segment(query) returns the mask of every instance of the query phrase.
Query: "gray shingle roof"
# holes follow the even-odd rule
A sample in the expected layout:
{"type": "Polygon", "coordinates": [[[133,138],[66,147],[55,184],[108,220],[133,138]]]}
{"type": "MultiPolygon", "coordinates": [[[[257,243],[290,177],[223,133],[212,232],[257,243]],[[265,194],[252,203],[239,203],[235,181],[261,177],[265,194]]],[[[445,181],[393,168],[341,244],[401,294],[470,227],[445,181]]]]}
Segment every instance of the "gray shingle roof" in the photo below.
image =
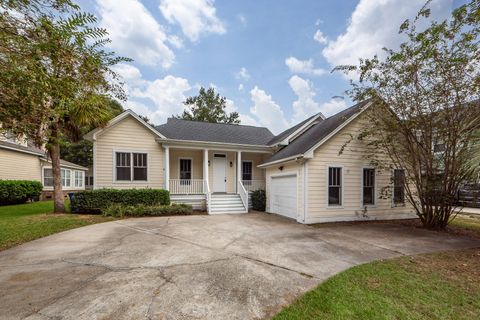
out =
{"type": "Polygon", "coordinates": [[[319,116],[318,112],[317,114],[314,115],[301,122],[294,126],[282,132],[276,136],[271,140],[270,140],[268,144],[270,145],[274,145],[282,141],[287,138],[290,134],[294,133],[297,129],[301,128],[304,124],[308,123],[312,118],[319,116]]]}
{"type": "Polygon", "coordinates": [[[363,101],[332,116],[311,127],[288,145],[281,149],[270,157],[265,160],[264,163],[268,163],[290,157],[303,154],[313,147],[317,143],[327,136],[346,121],[361,110],[369,101],[363,101]]]}
{"type": "Polygon", "coordinates": [[[168,139],[199,141],[207,142],[226,143],[250,145],[267,145],[274,136],[268,128],[230,124],[212,123],[206,122],[185,120],[173,118],[169,118],[166,124],[160,125],[154,128],[168,139]]]}
{"type": "Polygon", "coordinates": [[[38,148],[31,146],[25,146],[18,144],[5,141],[0,141],[0,148],[11,149],[16,150],[20,152],[32,153],[41,156],[45,155],[44,151],[38,148]]]}

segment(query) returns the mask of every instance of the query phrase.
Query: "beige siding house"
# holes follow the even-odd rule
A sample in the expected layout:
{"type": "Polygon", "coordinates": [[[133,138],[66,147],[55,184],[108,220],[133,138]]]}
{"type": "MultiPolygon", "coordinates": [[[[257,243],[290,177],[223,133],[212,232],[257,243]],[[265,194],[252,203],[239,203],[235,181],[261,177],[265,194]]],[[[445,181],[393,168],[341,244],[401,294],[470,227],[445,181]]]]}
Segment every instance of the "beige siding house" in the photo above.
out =
{"type": "MultiPolygon", "coordinates": [[[[50,161],[46,155],[45,151],[28,145],[26,141],[20,141],[14,137],[9,136],[4,134],[0,134],[0,180],[30,180],[39,181],[43,183],[42,199],[51,199],[53,192],[53,178],[50,161]]],[[[62,160],[61,161],[62,187],[65,194],[72,192],[80,191],[85,189],[85,174],[87,168],[62,160]]]]}
{"type": "Polygon", "coordinates": [[[362,102],[328,118],[319,113],[275,136],[266,128],[239,125],[217,124],[169,118],[166,124],[154,127],[146,123],[130,109],[113,119],[106,127],[91,131],[86,137],[94,142],[94,188],[164,188],[170,191],[172,201],[192,204],[195,208],[206,210],[211,214],[248,212],[250,204],[250,192],[264,188],[267,197],[266,210],[306,224],[318,222],[410,218],[414,216],[412,209],[406,202],[403,185],[404,172],[400,169],[381,170],[371,166],[365,157],[365,146],[358,141],[352,141],[342,154],[338,153],[350,136],[362,129],[362,113],[371,105],[367,102],[362,102]],[[391,188],[391,197],[385,197],[381,191],[391,188]]]}

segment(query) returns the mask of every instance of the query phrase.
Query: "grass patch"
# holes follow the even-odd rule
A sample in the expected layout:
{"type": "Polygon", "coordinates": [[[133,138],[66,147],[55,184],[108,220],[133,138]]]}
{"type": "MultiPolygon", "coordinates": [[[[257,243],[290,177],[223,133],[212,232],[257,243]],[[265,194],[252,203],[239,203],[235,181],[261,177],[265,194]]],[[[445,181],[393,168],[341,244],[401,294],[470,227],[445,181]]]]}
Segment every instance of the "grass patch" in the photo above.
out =
{"type": "Polygon", "coordinates": [[[480,269],[478,265],[480,258],[480,249],[476,249],[398,258],[391,260],[374,262],[352,268],[331,278],[306,294],[273,318],[277,320],[284,319],[467,319],[480,319],[480,269]]]}
{"type": "MultiPolygon", "coordinates": [[[[92,224],[102,222],[115,220],[114,218],[97,215],[59,214],[53,214],[53,201],[41,201],[37,202],[17,205],[3,206],[0,207],[0,251],[32,240],[63,231],[92,224]]],[[[69,208],[69,203],[67,200],[66,205],[67,211],[69,208]]]]}
{"type": "Polygon", "coordinates": [[[466,215],[457,215],[454,220],[450,223],[448,229],[455,233],[457,233],[480,238],[480,216],[470,215],[472,216],[466,215]]]}

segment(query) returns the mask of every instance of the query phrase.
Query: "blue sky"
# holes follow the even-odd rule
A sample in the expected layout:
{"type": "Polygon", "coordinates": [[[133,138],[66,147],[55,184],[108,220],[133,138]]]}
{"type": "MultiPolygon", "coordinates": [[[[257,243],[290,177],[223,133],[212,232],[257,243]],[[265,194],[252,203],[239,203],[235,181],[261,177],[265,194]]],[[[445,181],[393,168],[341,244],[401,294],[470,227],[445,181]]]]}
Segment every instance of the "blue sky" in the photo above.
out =
{"type": "MultiPolygon", "coordinates": [[[[332,97],[343,96],[350,80],[344,75],[330,72],[333,67],[340,64],[355,64],[359,57],[371,57],[383,47],[396,47],[402,40],[397,31],[401,22],[414,16],[425,0],[338,0],[334,1],[304,0],[289,1],[285,0],[244,1],[181,0],[84,0],[79,2],[83,9],[97,14],[100,25],[108,30],[112,41],[110,46],[117,54],[133,58],[134,62],[117,66],[116,71],[124,78],[129,99],[124,105],[160,124],[173,114],[180,114],[184,108],[182,101],[198,92],[199,86],[214,86],[220,94],[228,98],[228,111],[239,111],[243,124],[265,126],[277,133],[319,111],[329,116],[347,107],[352,101],[332,97]]],[[[431,5],[434,19],[445,19],[453,8],[463,3],[463,0],[434,0],[431,5]]]]}

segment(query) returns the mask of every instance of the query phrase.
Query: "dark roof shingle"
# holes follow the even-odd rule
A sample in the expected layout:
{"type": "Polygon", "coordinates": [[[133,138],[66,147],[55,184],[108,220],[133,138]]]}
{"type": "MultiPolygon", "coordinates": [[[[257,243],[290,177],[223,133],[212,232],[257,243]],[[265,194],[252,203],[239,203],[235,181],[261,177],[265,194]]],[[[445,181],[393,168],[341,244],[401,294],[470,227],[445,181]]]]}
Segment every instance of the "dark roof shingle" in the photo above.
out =
{"type": "Polygon", "coordinates": [[[286,146],[265,160],[264,164],[291,157],[297,155],[301,155],[309,150],[317,143],[327,136],[351,117],[362,110],[363,107],[366,106],[369,101],[363,101],[332,116],[311,127],[301,135],[286,146]]]}
{"type": "Polygon", "coordinates": [[[16,150],[22,152],[32,153],[41,156],[45,155],[44,151],[38,148],[31,146],[24,146],[19,144],[13,143],[6,141],[0,141],[0,148],[3,147],[7,149],[11,149],[16,150]]]}
{"type": "Polygon", "coordinates": [[[154,127],[157,131],[169,139],[224,143],[251,145],[257,145],[266,146],[274,136],[267,128],[232,124],[214,123],[177,119],[175,118],[168,118],[167,123],[154,127]]]}
{"type": "Polygon", "coordinates": [[[295,132],[296,130],[300,128],[314,118],[320,115],[319,113],[318,113],[314,115],[301,122],[294,126],[282,132],[269,141],[268,145],[274,145],[281,142],[285,139],[291,134],[295,132]]]}

